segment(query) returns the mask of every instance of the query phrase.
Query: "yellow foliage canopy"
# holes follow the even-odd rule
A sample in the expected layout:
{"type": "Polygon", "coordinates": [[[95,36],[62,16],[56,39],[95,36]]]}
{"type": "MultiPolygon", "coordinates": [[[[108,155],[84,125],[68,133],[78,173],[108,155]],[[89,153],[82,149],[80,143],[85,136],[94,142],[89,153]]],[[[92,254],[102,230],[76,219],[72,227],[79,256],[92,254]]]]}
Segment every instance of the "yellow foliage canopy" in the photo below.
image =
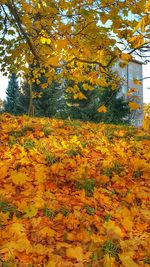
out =
{"type": "MultiPolygon", "coordinates": [[[[30,80],[38,82],[41,74],[46,70],[47,84],[51,83],[51,81],[55,79],[56,69],[61,70],[58,75],[60,79],[66,77],[70,80],[73,79],[76,84],[80,81],[89,81],[101,86],[107,86],[106,78],[108,74],[108,69],[116,60],[121,59],[122,64],[127,64],[132,58],[132,54],[134,50],[146,45],[149,35],[147,29],[149,25],[149,1],[144,0],[134,1],[132,5],[130,1],[114,0],[109,1],[103,0],[97,2],[96,0],[77,1],[51,0],[44,0],[39,3],[34,0],[29,1],[23,0],[20,2],[17,1],[1,0],[2,9],[0,22],[1,36],[2,34],[0,50],[1,57],[1,71],[7,75],[7,71],[17,71],[21,75],[26,74],[30,80]],[[36,67],[36,72],[31,73],[31,65],[36,67]],[[124,45],[128,53],[124,53],[124,45]]],[[[84,98],[80,94],[80,99],[84,98]]]]}

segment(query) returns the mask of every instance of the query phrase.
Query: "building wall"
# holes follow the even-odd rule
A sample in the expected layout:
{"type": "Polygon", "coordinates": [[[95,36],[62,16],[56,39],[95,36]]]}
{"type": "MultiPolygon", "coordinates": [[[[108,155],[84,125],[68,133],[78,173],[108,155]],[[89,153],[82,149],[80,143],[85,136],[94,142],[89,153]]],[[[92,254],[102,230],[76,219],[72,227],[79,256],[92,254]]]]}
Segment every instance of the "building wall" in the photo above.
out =
{"type": "MultiPolygon", "coordinates": [[[[129,64],[123,68],[120,67],[118,61],[116,64],[115,62],[114,70],[118,72],[120,76],[121,77],[123,78],[123,82],[120,94],[120,96],[122,95],[126,98],[127,98],[126,93],[132,88],[138,89],[137,90],[137,92],[130,95],[136,96],[140,99],[136,100],[134,101],[136,101],[141,105],[139,106],[143,106],[143,83],[141,79],[142,79],[143,75],[142,67],[142,63],[138,61],[134,60],[130,62],[129,63],[129,64]],[[141,80],[141,84],[139,85],[138,85],[134,83],[134,79],[139,80],[141,80]]],[[[142,110],[138,110],[134,112],[133,113],[132,123],[137,126],[141,126],[142,124],[143,118],[143,114],[142,110]]]]}

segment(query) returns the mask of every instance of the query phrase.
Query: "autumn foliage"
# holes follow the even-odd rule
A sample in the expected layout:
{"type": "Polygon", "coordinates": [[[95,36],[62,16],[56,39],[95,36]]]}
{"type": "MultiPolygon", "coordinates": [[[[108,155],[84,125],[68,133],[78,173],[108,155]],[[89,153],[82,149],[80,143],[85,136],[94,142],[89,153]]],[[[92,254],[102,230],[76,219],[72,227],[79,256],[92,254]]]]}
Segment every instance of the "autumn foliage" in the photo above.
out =
{"type": "Polygon", "coordinates": [[[82,123],[78,121],[64,121],[52,119],[34,119],[26,116],[16,117],[5,114],[0,117],[0,218],[0,266],[13,266],[78,267],[148,267],[150,263],[150,240],[148,236],[149,218],[148,202],[149,192],[150,167],[149,163],[150,155],[149,151],[150,137],[147,130],[137,129],[130,127],[118,126],[102,124],[82,123]]]}
{"type": "MultiPolygon", "coordinates": [[[[0,53],[1,57],[0,62],[0,69],[6,75],[13,72],[18,72],[22,76],[23,72],[28,77],[30,81],[40,84],[41,75],[45,74],[47,79],[46,83],[41,85],[44,90],[56,77],[56,69],[62,70],[59,73],[60,79],[66,78],[74,80],[74,84],[70,89],[80,100],[84,97],[80,92],[78,85],[79,81],[85,83],[89,82],[90,85],[96,84],[98,86],[109,87],[108,78],[110,77],[108,69],[114,62],[119,60],[122,67],[127,65],[130,60],[134,57],[136,51],[138,56],[141,56],[142,60],[147,62],[148,58],[147,52],[149,51],[149,24],[150,0],[133,0],[132,2],[128,0],[124,1],[120,0],[102,0],[98,1],[94,0],[44,0],[40,1],[30,0],[1,0],[0,33],[0,53]],[[28,64],[37,67],[32,69],[28,68],[28,64]]],[[[114,77],[114,87],[118,79],[114,77]]]]}

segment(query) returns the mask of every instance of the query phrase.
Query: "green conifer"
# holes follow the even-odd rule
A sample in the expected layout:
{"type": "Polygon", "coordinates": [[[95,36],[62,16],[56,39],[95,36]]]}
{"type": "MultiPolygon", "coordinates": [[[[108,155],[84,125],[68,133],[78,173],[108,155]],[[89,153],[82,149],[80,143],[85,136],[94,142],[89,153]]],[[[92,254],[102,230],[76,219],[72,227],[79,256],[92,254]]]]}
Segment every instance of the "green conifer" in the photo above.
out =
{"type": "Polygon", "coordinates": [[[4,103],[4,108],[5,112],[12,113],[10,114],[18,115],[19,113],[18,101],[19,95],[19,87],[17,77],[18,76],[14,73],[12,73],[10,78],[7,89],[6,90],[6,99],[4,103]]]}

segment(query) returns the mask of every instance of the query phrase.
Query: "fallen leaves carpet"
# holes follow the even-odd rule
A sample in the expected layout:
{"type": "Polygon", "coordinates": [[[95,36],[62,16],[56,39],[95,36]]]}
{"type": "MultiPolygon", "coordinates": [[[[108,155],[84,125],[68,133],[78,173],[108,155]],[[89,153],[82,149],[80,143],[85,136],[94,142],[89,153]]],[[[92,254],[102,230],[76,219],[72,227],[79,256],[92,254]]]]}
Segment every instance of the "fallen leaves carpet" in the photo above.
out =
{"type": "Polygon", "coordinates": [[[119,126],[103,124],[98,124],[67,120],[66,121],[42,118],[14,117],[8,114],[0,115],[0,266],[25,266],[30,267],[34,266],[57,267],[148,267],[150,263],[150,243],[149,232],[150,212],[149,207],[150,155],[150,134],[141,128],[137,129],[131,126],[119,126]]]}

